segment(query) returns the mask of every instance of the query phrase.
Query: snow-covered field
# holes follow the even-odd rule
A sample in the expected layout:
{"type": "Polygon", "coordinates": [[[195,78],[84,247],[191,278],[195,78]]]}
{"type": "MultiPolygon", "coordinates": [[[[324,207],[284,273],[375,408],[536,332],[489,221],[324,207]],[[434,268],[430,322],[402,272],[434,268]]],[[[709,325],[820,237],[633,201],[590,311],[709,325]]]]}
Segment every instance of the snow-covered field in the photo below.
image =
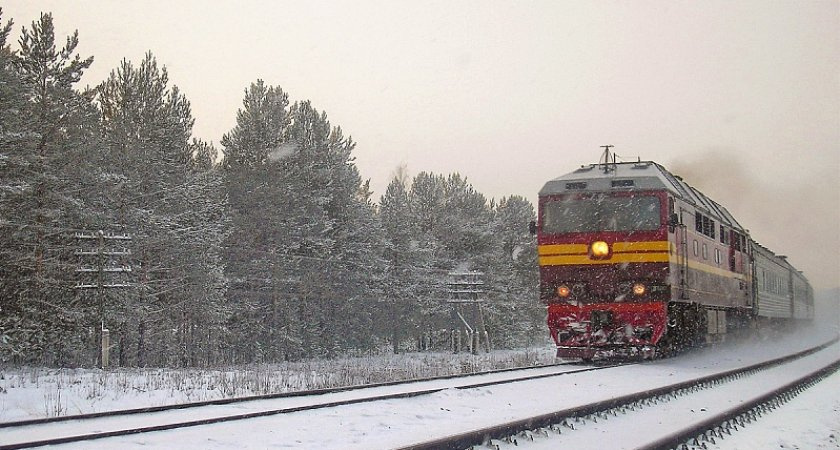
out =
{"type": "Polygon", "coordinates": [[[357,385],[482,371],[496,369],[550,364],[554,362],[554,350],[550,347],[496,352],[476,354],[423,353],[372,356],[207,370],[189,369],[114,369],[106,371],[95,369],[0,368],[0,422],[69,415],[265,394],[357,385]]]}
{"type": "MultiPolygon", "coordinates": [[[[436,432],[447,433],[482,427],[497,420],[502,421],[620,395],[628,391],[649,385],[668,384],[714,371],[743,366],[820,343],[837,334],[837,329],[821,328],[699,349],[678,357],[646,364],[533,382],[463,390],[447,390],[413,399],[390,400],[382,403],[349,405],[326,410],[304,412],[149,434],[77,443],[74,448],[119,448],[132,447],[171,448],[175,442],[179,448],[392,448],[430,438],[436,432]]],[[[413,354],[362,358],[213,371],[89,371],[49,371],[25,370],[4,372],[2,383],[5,393],[0,394],[3,422],[15,412],[17,418],[47,416],[51,405],[65,404],[66,414],[221,397],[220,383],[239,383],[238,395],[268,392],[264,389],[286,389],[324,387],[329,379],[356,384],[399,377],[410,378],[553,360],[550,348],[517,352],[500,352],[484,355],[413,354]],[[49,397],[50,392],[61,392],[62,398],[49,397]],[[100,388],[85,387],[83,383],[95,383],[100,388]]],[[[840,434],[840,375],[835,374],[788,404],[735,435],[717,443],[723,448],[837,448],[840,434]]],[[[574,448],[628,448],[625,442],[605,436],[601,439],[582,440],[593,445],[574,448]]],[[[840,358],[840,346],[836,345],[821,354],[822,361],[840,358]]],[[[676,413],[670,412],[652,418],[653,423],[674,423],[676,413]]],[[[631,434],[641,425],[634,422],[635,415],[624,428],[631,434]]],[[[729,395],[720,391],[711,395],[729,395]]],[[[556,443],[544,442],[551,448],[556,443]]]]}

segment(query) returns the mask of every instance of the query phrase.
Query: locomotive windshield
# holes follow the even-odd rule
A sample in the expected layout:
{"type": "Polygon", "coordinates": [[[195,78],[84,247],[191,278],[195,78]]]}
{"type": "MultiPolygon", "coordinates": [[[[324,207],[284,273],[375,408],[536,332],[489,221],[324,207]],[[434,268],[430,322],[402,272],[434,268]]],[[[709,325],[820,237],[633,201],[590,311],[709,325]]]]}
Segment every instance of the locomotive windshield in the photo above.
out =
{"type": "Polygon", "coordinates": [[[655,230],[661,226],[660,199],[654,196],[620,197],[614,197],[602,195],[592,197],[582,198],[570,198],[548,201],[543,206],[543,220],[542,231],[546,233],[564,233],[602,231],[632,231],[655,230]]]}

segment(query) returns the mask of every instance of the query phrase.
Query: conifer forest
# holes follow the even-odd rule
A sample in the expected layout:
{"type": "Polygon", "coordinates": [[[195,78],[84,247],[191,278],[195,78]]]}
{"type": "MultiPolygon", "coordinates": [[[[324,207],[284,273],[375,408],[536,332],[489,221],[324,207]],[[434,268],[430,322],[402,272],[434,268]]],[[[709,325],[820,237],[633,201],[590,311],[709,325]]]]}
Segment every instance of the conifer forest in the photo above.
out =
{"type": "Polygon", "coordinates": [[[454,271],[477,271],[484,274],[484,320],[494,348],[516,347],[545,342],[544,307],[538,303],[536,245],[526,226],[535,216],[534,206],[522,195],[490,200],[473,188],[464,175],[421,172],[412,177],[398,167],[385,193],[376,199],[354,163],[354,140],[315,105],[258,79],[246,87],[233,127],[219,139],[219,147],[194,137],[190,102],[151,51],[140,61],[123,60],[100,85],[82,88],[79,81],[95,58],[79,54],[77,33],[59,43],[50,13],[22,26],[0,14],[0,364],[64,367],[96,367],[103,327],[109,331],[111,367],[200,367],[295,360],[382,351],[403,352],[446,346],[452,315],[447,299],[447,273],[454,271]],[[22,30],[19,39],[12,42],[12,27],[22,30]]]}

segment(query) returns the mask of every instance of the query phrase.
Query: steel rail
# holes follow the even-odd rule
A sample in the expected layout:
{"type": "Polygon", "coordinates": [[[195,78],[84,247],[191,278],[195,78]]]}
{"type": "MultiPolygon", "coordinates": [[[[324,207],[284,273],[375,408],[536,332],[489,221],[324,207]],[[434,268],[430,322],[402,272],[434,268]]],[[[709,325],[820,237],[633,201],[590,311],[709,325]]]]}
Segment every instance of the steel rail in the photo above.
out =
{"type": "MultiPolygon", "coordinates": [[[[624,363],[595,367],[590,367],[562,372],[523,376],[498,380],[434,388],[364,397],[292,407],[264,410],[247,413],[220,416],[196,420],[176,422],[126,429],[97,432],[43,439],[35,441],[0,443],[0,450],[8,450],[61,444],[136,434],[234,421],[310,410],[327,408],[392,399],[408,398],[436,393],[448,389],[470,389],[594,371],[638,363],[624,363]]],[[[100,418],[184,409],[183,405],[170,405],[170,407],[159,407],[90,414],[73,418],[85,421],[100,418]]],[[[260,396],[209,402],[198,402],[198,406],[210,406],[257,400],[276,399],[282,397],[300,397],[305,395],[297,392],[283,395],[260,396]]],[[[414,383],[419,380],[413,380],[406,382],[390,382],[358,387],[352,389],[344,388],[310,391],[308,395],[318,395],[329,393],[414,383]]],[[[11,423],[18,427],[44,425],[37,420],[11,423]]],[[[437,377],[418,381],[434,381],[466,377],[469,375],[437,377]]],[[[479,375],[509,372],[517,369],[503,369],[492,373],[483,373],[479,375]]],[[[8,422],[5,429],[13,428],[8,422]]],[[[526,370],[535,368],[526,368],[518,370],[526,370]]],[[[560,366],[567,364],[556,364],[560,366]]]]}
{"type": "Polygon", "coordinates": [[[785,356],[739,368],[640,392],[527,418],[487,427],[402,447],[398,450],[456,450],[484,444],[493,439],[500,440],[525,432],[550,427],[572,418],[594,415],[656,397],[671,394],[681,390],[721,381],[729,377],[733,377],[779,365],[817,352],[837,342],[838,337],[821,345],[785,356]]]}

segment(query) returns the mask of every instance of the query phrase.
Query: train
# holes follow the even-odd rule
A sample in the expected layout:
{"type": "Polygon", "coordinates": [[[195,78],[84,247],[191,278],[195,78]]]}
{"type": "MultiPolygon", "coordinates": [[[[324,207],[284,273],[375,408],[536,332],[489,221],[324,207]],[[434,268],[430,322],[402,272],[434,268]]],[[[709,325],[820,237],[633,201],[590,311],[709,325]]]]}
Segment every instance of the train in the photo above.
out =
{"type": "Polygon", "coordinates": [[[814,294],[807,278],[786,259],[754,241],[748,232],[727,209],[653,161],[617,162],[608,145],[599,163],[582,166],[572,172],[546,182],[539,192],[537,220],[529,225],[537,240],[540,300],[547,306],[547,324],[559,358],[580,358],[588,361],[601,355],[639,355],[647,359],[672,354],[686,348],[726,339],[727,334],[814,319],[814,294]]]}

